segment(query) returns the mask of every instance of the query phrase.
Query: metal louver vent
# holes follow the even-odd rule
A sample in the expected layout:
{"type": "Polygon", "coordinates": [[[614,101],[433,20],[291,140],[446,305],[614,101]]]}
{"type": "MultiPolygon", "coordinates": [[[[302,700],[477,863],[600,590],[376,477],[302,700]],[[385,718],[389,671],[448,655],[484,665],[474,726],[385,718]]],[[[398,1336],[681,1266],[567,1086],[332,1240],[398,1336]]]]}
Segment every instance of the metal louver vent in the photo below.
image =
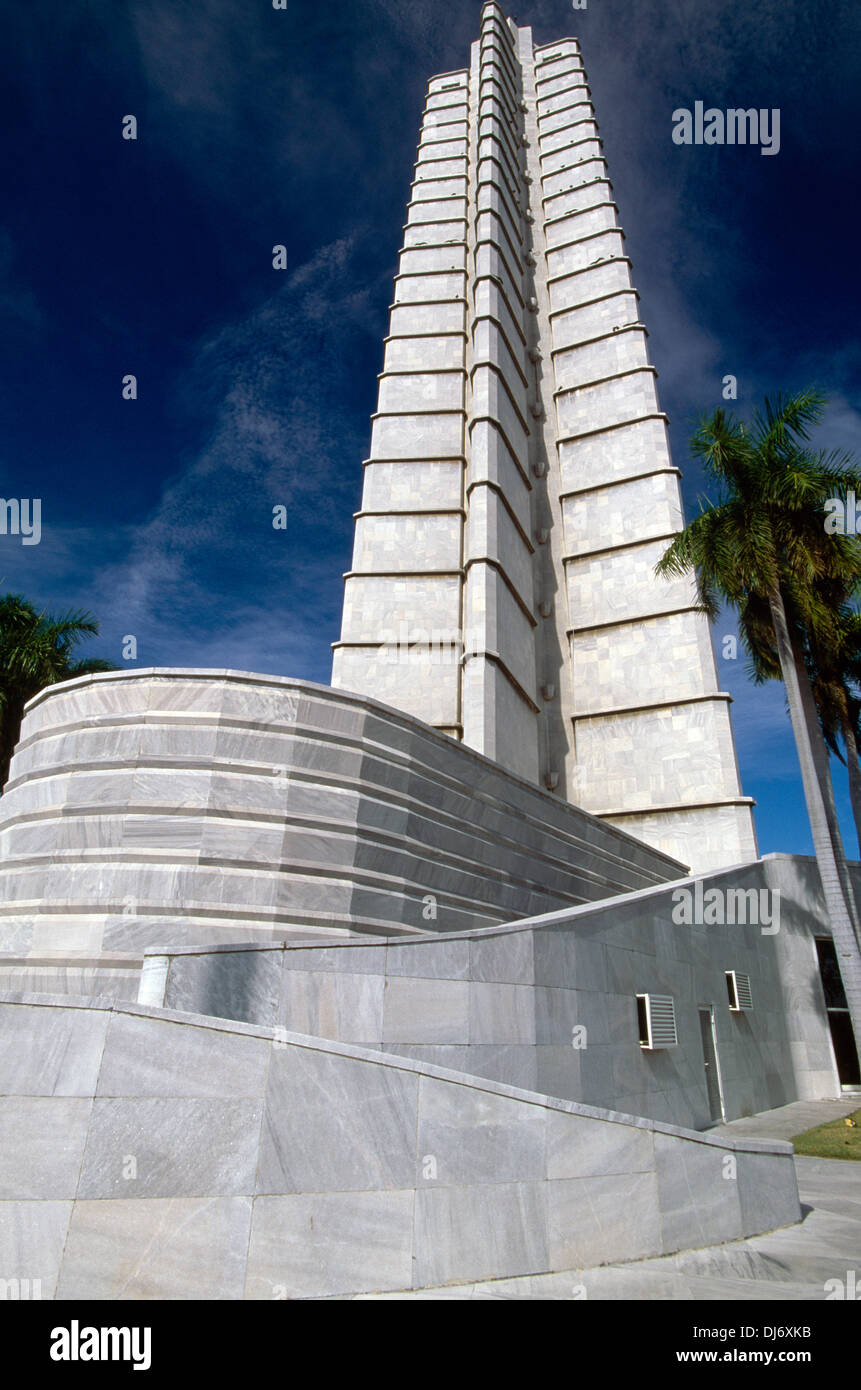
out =
{"type": "Polygon", "coordinates": [[[753,1010],[751,986],[749,975],[734,971],[727,971],[726,976],[730,1010],[737,1012],[753,1010]]]}
{"type": "Polygon", "coordinates": [[[678,1046],[675,1014],[673,997],[653,994],[641,994],[637,996],[640,1025],[640,1046],[650,1050],[678,1046]]]}

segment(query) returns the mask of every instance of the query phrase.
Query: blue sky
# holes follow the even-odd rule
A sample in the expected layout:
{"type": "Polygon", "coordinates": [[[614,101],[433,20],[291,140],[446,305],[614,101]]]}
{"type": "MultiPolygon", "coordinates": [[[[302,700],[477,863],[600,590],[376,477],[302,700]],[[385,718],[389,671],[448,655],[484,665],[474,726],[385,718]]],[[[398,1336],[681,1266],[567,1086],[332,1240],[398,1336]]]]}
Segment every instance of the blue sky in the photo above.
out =
{"type": "MultiPolygon", "coordinates": [[[[122,637],[136,635],[139,665],[234,667],[328,681],[368,439],[426,83],[431,74],[466,65],[481,6],[473,0],[289,1],[285,12],[262,0],[28,0],[28,5],[2,4],[3,211],[0,215],[0,494],[43,499],[40,545],[0,536],[0,590],[15,590],[52,609],[83,606],[101,619],[101,636],[86,649],[120,663],[122,637]],[[138,378],[138,400],[123,401],[120,381],[129,372],[138,378]],[[271,247],[286,244],[289,269],[273,271],[271,247]],[[272,530],[272,507],[287,506],[287,531],[272,530]],[[138,119],[138,141],[120,138],[126,114],[138,119]]],[[[832,396],[821,443],[861,451],[857,255],[861,16],[856,0],[589,0],[585,12],[561,0],[518,1],[515,16],[544,43],[572,34],[580,38],[671,433],[690,511],[702,487],[685,445],[696,415],[719,404],[722,376],[736,374],[743,413],[769,392],[816,383],[832,396]],[[671,113],[698,100],[717,107],[780,107],[781,150],[771,158],[753,148],[675,145],[671,113]]],[[[732,693],[744,792],[757,797],[760,850],[810,851],[810,843],[781,686],[753,689],[740,660],[718,662],[723,687],[732,693]]],[[[850,854],[856,850],[839,767],[837,780],[850,854]]]]}

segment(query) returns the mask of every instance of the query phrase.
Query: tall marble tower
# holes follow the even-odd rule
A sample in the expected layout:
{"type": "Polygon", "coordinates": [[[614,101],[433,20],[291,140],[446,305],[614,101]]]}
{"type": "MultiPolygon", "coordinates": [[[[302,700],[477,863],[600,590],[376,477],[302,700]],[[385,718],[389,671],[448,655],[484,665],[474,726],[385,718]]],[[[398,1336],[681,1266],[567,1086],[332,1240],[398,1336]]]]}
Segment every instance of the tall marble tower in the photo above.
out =
{"type": "Polygon", "coordinates": [[[536,49],[530,28],[518,28],[493,1],[485,5],[469,68],[430,79],[375,414],[331,683],[402,708],[543,787],[700,870],[748,861],[757,855],[750,800],[741,795],[727,695],[719,691],[708,622],[698,610],[692,581],[656,579],[653,566],[683,522],[678,468],[674,468],[621,228],[578,43],[568,38],[536,49]]]}

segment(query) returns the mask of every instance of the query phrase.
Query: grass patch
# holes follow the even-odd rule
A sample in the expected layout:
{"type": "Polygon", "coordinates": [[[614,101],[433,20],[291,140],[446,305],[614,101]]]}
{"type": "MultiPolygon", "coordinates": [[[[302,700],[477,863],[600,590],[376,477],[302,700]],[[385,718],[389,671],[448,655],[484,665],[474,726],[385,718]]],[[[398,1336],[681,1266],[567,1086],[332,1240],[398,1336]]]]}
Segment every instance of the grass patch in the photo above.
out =
{"type": "Polygon", "coordinates": [[[829,1122],[803,1132],[791,1139],[797,1154],[805,1156],[861,1161],[861,1108],[848,1117],[854,1121],[855,1127],[848,1126],[843,1118],[829,1122]]]}

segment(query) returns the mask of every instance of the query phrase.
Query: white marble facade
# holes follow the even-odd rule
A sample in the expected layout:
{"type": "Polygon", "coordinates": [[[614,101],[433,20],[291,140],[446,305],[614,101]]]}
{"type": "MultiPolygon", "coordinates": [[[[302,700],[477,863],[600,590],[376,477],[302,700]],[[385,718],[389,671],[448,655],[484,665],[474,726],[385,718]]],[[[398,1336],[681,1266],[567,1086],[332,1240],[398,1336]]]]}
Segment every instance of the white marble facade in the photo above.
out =
{"type": "Polygon", "coordinates": [[[468,68],[430,79],[352,560],[346,579],[343,627],[334,655],[332,684],[374,696],[408,711],[558,795],[634,832],[700,871],[755,858],[751,801],[741,794],[726,695],[719,691],[709,631],[689,581],[657,581],[653,566],[683,521],[678,469],[673,468],[647,343],[578,42],[569,38],[541,47],[489,2],[468,68]],[[436,633],[447,634],[445,660],[411,655],[436,633]]]}

